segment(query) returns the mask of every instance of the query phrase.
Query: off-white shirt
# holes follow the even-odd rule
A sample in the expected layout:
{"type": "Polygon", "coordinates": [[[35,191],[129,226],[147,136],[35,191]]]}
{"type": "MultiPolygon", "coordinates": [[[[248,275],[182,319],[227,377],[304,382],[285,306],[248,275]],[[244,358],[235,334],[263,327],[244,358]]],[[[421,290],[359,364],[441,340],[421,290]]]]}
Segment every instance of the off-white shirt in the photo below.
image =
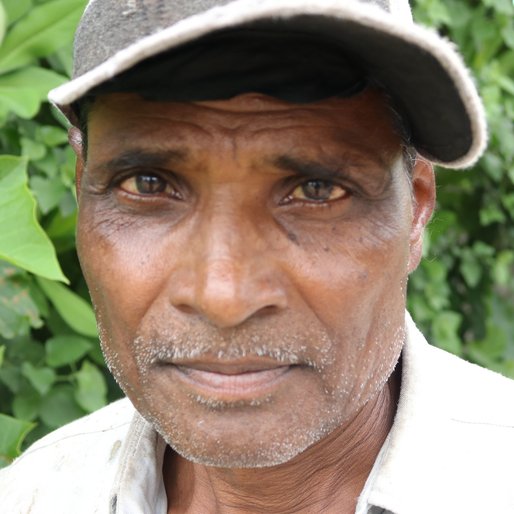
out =
{"type": "MultiPolygon", "coordinates": [[[[402,356],[402,378],[400,398],[393,426],[372,469],[358,503],[356,514],[514,514],[514,381],[468,363],[428,345],[407,315],[407,337],[402,356]]],[[[39,440],[9,467],[0,471],[0,514],[167,514],[167,500],[162,477],[165,444],[150,424],[138,414],[128,400],[124,399],[64,427],[39,440]]]]}

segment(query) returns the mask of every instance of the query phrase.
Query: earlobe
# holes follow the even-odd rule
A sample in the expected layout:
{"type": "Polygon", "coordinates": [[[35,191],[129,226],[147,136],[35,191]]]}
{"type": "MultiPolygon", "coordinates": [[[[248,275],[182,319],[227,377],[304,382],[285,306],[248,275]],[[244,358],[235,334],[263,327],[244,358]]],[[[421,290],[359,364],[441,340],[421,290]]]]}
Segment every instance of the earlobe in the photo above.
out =
{"type": "Polygon", "coordinates": [[[432,165],[427,161],[418,157],[413,169],[412,174],[413,215],[410,239],[410,250],[408,271],[410,273],[416,269],[421,259],[423,242],[424,230],[430,219],[435,206],[435,179],[432,165]]]}
{"type": "Polygon", "coordinates": [[[82,176],[84,168],[83,140],[82,131],[75,127],[71,127],[68,133],[68,140],[76,155],[76,190],[77,198],[79,197],[80,193],[82,176]]]}

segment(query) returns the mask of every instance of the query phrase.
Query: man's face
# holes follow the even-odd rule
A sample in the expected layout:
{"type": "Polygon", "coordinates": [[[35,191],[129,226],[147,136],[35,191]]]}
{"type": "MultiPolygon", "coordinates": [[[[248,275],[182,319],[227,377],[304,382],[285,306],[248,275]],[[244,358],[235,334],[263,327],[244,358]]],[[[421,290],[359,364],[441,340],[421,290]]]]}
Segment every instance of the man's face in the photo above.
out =
{"type": "Polygon", "coordinates": [[[289,460],[351,418],[382,389],[397,362],[404,338],[405,291],[408,272],[417,264],[421,229],[431,208],[433,185],[427,167],[415,168],[412,190],[401,159],[400,141],[392,129],[390,114],[380,94],[370,90],[349,99],[334,99],[298,106],[250,93],[230,100],[192,104],[147,102],[128,94],[100,97],[90,114],[88,162],[78,164],[79,204],[78,251],[99,320],[102,345],[111,370],[138,410],[157,427],[169,444],[186,458],[206,464],[229,467],[269,466],[289,460]]]}

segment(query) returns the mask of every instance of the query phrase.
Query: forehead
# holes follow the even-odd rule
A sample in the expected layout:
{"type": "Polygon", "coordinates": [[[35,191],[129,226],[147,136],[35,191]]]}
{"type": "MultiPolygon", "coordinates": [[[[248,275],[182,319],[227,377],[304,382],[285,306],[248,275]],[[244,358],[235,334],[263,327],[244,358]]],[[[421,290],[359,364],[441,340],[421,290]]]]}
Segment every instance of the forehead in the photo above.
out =
{"type": "Polygon", "coordinates": [[[397,132],[394,117],[386,99],[380,91],[369,89],[351,98],[333,98],[306,104],[294,104],[256,93],[243,94],[227,100],[196,102],[159,102],[146,100],[135,94],[119,93],[99,96],[94,104],[89,115],[89,148],[94,151],[109,147],[109,151],[137,146],[160,146],[171,142],[201,146],[208,143],[218,143],[222,140],[241,141],[247,146],[257,148],[259,144],[271,146],[290,145],[341,145],[371,157],[378,156],[385,159],[396,156],[401,142],[397,132]]]}

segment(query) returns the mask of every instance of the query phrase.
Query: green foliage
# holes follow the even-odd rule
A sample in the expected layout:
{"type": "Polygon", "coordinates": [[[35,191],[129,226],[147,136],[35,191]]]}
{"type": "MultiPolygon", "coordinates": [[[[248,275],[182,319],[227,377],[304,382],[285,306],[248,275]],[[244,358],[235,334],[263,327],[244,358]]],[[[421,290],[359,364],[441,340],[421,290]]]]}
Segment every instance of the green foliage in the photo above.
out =
{"type": "Polygon", "coordinates": [[[2,224],[0,235],[0,413],[0,467],[9,463],[26,445],[52,430],[102,406],[121,395],[107,371],[100,352],[95,320],[75,252],[76,202],[74,188],[74,156],[67,143],[67,129],[60,116],[45,102],[48,91],[67,80],[70,71],[72,34],[87,0],[4,0],[0,7],[0,77],[0,217],[2,224]]]}
{"type": "Polygon", "coordinates": [[[489,126],[490,143],[487,153],[473,169],[466,171],[438,170],[438,206],[428,231],[425,243],[425,258],[411,278],[409,304],[412,314],[432,343],[484,366],[514,378],[514,78],[514,5],[511,0],[485,0],[481,2],[458,0],[416,0],[415,12],[417,19],[433,26],[457,43],[476,78],[485,104],[489,126]]]}
{"type": "MultiPolygon", "coordinates": [[[[107,371],[100,352],[93,313],[75,253],[76,204],[74,190],[74,156],[67,143],[66,129],[59,115],[44,101],[48,90],[66,80],[71,68],[71,44],[74,28],[87,0],[3,0],[0,4],[0,110],[0,217],[3,227],[0,233],[0,413],[0,467],[10,462],[22,448],[54,428],[92,411],[121,395],[107,371]]],[[[490,124],[490,149],[476,167],[468,172],[438,171],[438,208],[427,234],[424,260],[410,280],[409,307],[431,342],[473,361],[514,377],[514,79],[514,10],[511,0],[416,0],[415,10],[417,19],[432,26],[457,43],[480,84],[490,124]]]]}

